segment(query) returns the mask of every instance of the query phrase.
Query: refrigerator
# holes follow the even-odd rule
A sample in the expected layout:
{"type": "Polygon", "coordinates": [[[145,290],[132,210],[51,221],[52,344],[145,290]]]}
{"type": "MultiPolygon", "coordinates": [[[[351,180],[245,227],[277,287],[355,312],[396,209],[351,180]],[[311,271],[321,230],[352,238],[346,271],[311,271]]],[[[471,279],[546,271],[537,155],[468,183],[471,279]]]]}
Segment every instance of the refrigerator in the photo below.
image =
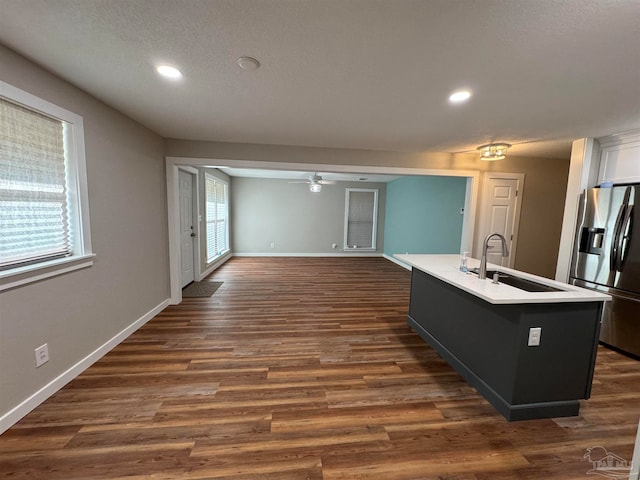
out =
{"type": "Polygon", "coordinates": [[[584,191],[580,198],[578,218],[570,272],[570,284],[603,292],[612,296],[613,300],[604,304],[600,340],[603,343],[640,358],[640,183],[637,184],[619,185],[607,188],[593,188],[584,191]]]}

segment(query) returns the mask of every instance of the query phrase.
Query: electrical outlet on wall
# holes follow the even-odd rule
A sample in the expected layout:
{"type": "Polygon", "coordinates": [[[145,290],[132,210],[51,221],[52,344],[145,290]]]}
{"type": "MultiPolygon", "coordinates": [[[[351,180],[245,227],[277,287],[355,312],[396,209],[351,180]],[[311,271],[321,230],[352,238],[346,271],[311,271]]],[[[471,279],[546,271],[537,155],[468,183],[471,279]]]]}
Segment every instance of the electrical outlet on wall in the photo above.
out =
{"type": "Polygon", "coordinates": [[[41,346],[35,349],[36,368],[37,367],[39,367],[49,361],[49,359],[48,344],[46,343],[41,346]]]}
{"type": "Polygon", "coordinates": [[[270,244],[270,248],[273,248],[271,249],[275,248],[275,241],[272,241],[270,244]]]}
{"type": "Polygon", "coordinates": [[[529,329],[528,346],[538,346],[540,345],[541,335],[541,327],[533,327],[529,329]]]}

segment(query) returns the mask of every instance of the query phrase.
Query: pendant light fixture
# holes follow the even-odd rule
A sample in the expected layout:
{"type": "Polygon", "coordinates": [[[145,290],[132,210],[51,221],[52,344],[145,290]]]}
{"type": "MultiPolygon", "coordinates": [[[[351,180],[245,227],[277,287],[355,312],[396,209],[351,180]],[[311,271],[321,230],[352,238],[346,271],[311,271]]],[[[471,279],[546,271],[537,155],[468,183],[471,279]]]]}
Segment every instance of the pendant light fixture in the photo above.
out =
{"type": "Polygon", "coordinates": [[[506,153],[508,149],[512,145],[505,143],[493,143],[476,147],[481,153],[481,160],[488,161],[493,161],[500,160],[506,158],[506,153]]]}

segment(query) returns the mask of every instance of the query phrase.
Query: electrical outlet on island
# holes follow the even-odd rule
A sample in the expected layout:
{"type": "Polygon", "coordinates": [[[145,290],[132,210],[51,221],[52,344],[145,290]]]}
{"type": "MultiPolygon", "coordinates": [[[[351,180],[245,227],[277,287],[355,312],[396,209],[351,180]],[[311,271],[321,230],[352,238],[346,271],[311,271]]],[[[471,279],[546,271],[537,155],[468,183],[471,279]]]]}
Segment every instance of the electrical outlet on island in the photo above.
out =
{"type": "Polygon", "coordinates": [[[528,346],[538,346],[540,345],[541,337],[541,327],[533,327],[529,329],[528,346]]]}

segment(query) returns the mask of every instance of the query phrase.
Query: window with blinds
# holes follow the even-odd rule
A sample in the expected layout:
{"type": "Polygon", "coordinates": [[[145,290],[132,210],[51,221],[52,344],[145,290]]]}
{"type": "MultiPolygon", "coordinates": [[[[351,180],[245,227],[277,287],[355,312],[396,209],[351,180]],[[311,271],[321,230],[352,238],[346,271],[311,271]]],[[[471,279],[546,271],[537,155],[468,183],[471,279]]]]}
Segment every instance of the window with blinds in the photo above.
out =
{"type": "Polygon", "coordinates": [[[41,114],[0,98],[0,270],[72,255],[72,240],[69,221],[69,203],[67,183],[67,168],[65,159],[64,122],[41,114]]]}
{"type": "Polygon", "coordinates": [[[91,247],[83,120],[80,116],[0,80],[0,291],[91,266],[93,262],[91,247]]]}
{"type": "Polygon", "coordinates": [[[226,183],[211,175],[205,173],[206,217],[206,250],[207,262],[210,263],[229,249],[228,242],[228,187],[226,183]]]}
{"type": "Polygon", "coordinates": [[[363,249],[376,250],[377,205],[377,197],[378,193],[377,189],[346,189],[345,220],[345,249],[363,249]]]}

